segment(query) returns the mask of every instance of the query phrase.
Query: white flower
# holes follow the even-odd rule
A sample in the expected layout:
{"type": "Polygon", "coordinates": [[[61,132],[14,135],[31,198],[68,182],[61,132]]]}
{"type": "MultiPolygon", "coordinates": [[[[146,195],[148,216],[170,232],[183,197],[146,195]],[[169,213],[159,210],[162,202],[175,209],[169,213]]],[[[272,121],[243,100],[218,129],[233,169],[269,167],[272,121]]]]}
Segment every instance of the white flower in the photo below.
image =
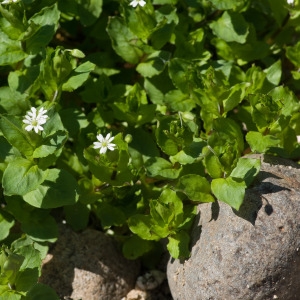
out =
{"type": "Polygon", "coordinates": [[[287,3],[290,5],[294,5],[294,0],[287,0],[287,3]]]}
{"type": "Polygon", "coordinates": [[[1,3],[0,4],[6,4],[15,3],[19,2],[19,0],[5,0],[1,3]]]}
{"type": "Polygon", "coordinates": [[[48,111],[43,108],[40,108],[37,112],[36,108],[32,107],[31,110],[32,111],[28,111],[23,120],[23,123],[28,124],[25,128],[26,131],[31,131],[33,128],[36,133],[39,133],[39,131],[43,131],[43,127],[41,125],[45,124],[48,116],[44,114],[48,111]]]}
{"type": "Polygon", "coordinates": [[[97,135],[97,138],[99,142],[94,142],[94,149],[96,149],[100,148],[100,154],[102,154],[106,153],[107,149],[114,151],[116,146],[115,144],[111,143],[111,141],[115,138],[110,136],[112,134],[108,133],[105,138],[102,135],[102,134],[97,135]]]}
{"type": "Polygon", "coordinates": [[[139,5],[143,7],[146,3],[144,0],[135,0],[131,1],[129,5],[132,5],[130,6],[135,7],[139,5]]]}

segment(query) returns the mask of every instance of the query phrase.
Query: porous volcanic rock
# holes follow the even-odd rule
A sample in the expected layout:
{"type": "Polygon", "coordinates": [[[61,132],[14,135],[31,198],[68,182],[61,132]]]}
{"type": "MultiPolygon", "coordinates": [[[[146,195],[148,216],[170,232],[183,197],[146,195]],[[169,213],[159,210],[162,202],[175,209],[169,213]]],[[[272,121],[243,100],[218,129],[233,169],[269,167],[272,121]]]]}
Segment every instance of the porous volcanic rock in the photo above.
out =
{"type": "Polygon", "coordinates": [[[287,160],[268,156],[255,156],[260,158],[262,163],[260,172],[252,187],[247,190],[244,202],[238,213],[223,203],[208,203],[199,205],[199,214],[192,231],[191,256],[187,261],[169,260],[167,273],[170,289],[174,300],[266,300],[273,299],[300,300],[300,172],[299,165],[287,160]]]}
{"type": "Polygon", "coordinates": [[[39,281],[52,287],[57,293],[61,299],[88,300],[103,300],[122,299],[135,285],[136,279],[139,273],[140,266],[137,261],[130,261],[125,259],[115,243],[113,239],[99,231],[88,229],[78,234],[66,226],[60,226],[60,236],[54,247],[47,256],[42,269],[42,275],[39,281]]]}

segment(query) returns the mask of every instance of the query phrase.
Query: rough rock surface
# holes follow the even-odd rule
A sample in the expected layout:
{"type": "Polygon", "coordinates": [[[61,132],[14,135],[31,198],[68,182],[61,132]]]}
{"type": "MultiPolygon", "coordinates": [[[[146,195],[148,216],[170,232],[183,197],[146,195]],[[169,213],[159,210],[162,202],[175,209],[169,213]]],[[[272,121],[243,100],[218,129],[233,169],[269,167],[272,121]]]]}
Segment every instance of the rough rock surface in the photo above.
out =
{"type": "Polygon", "coordinates": [[[57,293],[61,299],[88,300],[103,300],[122,299],[135,285],[136,279],[139,273],[140,266],[138,262],[126,260],[121,253],[112,239],[99,231],[88,229],[79,234],[76,233],[66,226],[62,226],[60,230],[60,236],[53,249],[47,257],[42,270],[42,276],[39,281],[52,287],[57,293]]]}
{"type": "Polygon", "coordinates": [[[273,299],[300,300],[300,166],[287,160],[266,156],[261,156],[262,164],[258,177],[251,188],[247,190],[244,203],[239,212],[234,211],[227,205],[221,202],[213,204],[209,203],[199,205],[199,217],[194,226],[192,234],[191,256],[187,261],[169,260],[167,274],[170,288],[174,300],[235,300],[239,299],[248,300],[266,300],[273,299]]]}

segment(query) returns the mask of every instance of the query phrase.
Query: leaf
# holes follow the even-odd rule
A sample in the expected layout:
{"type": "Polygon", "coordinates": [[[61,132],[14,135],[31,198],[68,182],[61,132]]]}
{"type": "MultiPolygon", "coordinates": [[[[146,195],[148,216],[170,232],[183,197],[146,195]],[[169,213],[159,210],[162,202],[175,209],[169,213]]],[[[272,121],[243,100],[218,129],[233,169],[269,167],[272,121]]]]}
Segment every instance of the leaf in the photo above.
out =
{"type": "Polygon", "coordinates": [[[126,23],[130,31],[143,41],[146,41],[152,32],[154,28],[156,23],[154,17],[153,8],[152,10],[149,6],[148,9],[131,9],[133,8],[125,4],[124,12],[126,23]]]}
{"type": "Polygon", "coordinates": [[[206,178],[203,177],[199,175],[193,174],[189,174],[180,177],[178,182],[176,186],[176,190],[181,191],[186,194],[186,195],[189,199],[193,201],[204,202],[214,202],[214,198],[211,194],[211,190],[210,185],[206,178]]]}
{"type": "Polygon", "coordinates": [[[280,140],[274,136],[270,135],[264,135],[262,134],[263,133],[251,131],[247,133],[246,138],[247,142],[249,143],[250,147],[253,152],[264,153],[271,147],[276,146],[280,143],[280,140]]]}
{"type": "Polygon", "coordinates": [[[299,56],[300,50],[300,41],[298,41],[296,45],[292,46],[290,46],[286,47],[286,55],[289,60],[298,68],[300,67],[300,60],[299,56]]]}
{"type": "Polygon", "coordinates": [[[166,189],[162,191],[162,192],[158,200],[151,200],[150,205],[150,213],[153,219],[153,223],[157,224],[160,227],[167,229],[167,234],[169,234],[169,228],[173,227],[175,224],[179,223],[177,219],[182,217],[183,209],[183,205],[181,199],[177,196],[176,192],[170,189],[166,189]]]}
{"type": "Polygon", "coordinates": [[[115,101],[110,105],[113,109],[116,118],[120,120],[126,121],[132,125],[140,125],[144,124],[153,120],[155,115],[156,106],[148,103],[146,93],[137,82],[132,88],[130,88],[125,98],[120,101],[115,101]]]}
{"type": "Polygon", "coordinates": [[[191,61],[178,58],[174,58],[169,61],[169,75],[174,85],[179,89],[185,94],[189,95],[191,92],[201,84],[194,66],[191,61]]]}
{"type": "Polygon", "coordinates": [[[43,210],[35,208],[28,204],[23,200],[21,196],[6,196],[5,198],[7,211],[11,213],[17,221],[21,223],[21,228],[28,238],[30,236],[29,242],[25,242],[21,239],[17,240],[14,244],[15,249],[28,244],[33,244],[32,240],[37,241],[43,242],[47,241],[51,242],[55,242],[58,236],[58,231],[56,222],[53,217],[49,215],[50,211],[43,209],[43,210]]]}
{"type": "Polygon", "coordinates": [[[224,100],[223,99],[224,112],[226,113],[234,109],[240,103],[244,100],[246,94],[246,90],[249,85],[248,83],[239,83],[230,88],[228,97],[224,100]]]}
{"type": "Polygon", "coordinates": [[[235,209],[238,210],[243,202],[245,193],[246,185],[246,183],[242,180],[237,180],[231,177],[225,178],[227,179],[221,178],[213,179],[211,183],[211,188],[213,193],[216,197],[219,200],[228,204],[235,209]]]}
{"type": "Polygon", "coordinates": [[[60,12],[57,7],[57,4],[56,4],[49,7],[45,7],[40,11],[34,15],[28,20],[29,26],[26,33],[23,39],[27,40],[26,41],[26,50],[31,54],[35,54],[41,51],[42,48],[48,45],[56,31],[58,26],[58,22],[60,17],[60,12]]]}
{"type": "Polygon", "coordinates": [[[178,111],[183,112],[191,111],[196,105],[195,101],[188,95],[184,94],[179,90],[170,90],[165,96],[165,97],[164,101],[169,108],[173,111],[178,112],[178,111]]]}
{"type": "Polygon", "coordinates": [[[143,215],[139,214],[137,214],[132,216],[128,219],[128,225],[131,231],[136,234],[140,237],[145,240],[158,240],[161,238],[151,230],[153,224],[152,224],[150,216],[143,215]]]}
{"type": "Polygon", "coordinates": [[[246,184],[248,188],[258,173],[260,169],[260,159],[241,157],[243,158],[239,158],[237,165],[233,170],[230,175],[230,177],[237,179],[242,179],[246,184]]]}
{"type": "Polygon", "coordinates": [[[230,11],[225,11],[221,17],[218,20],[211,23],[210,27],[217,36],[227,42],[236,42],[241,44],[245,44],[249,30],[248,25],[243,16],[239,13],[234,12],[230,11]]]}
{"type": "Polygon", "coordinates": [[[44,158],[50,155],[54,154],[57,156],[59,156],[61,152],[61,149],[66,141],[67,141],[68,136],[66,131],[62,131],[60,130],[44,139],[43,140],[43,144],[39,146],[34,150],[33,155],[34,158],[44,158]]]}
{"type": "Polygon", "coordinates": [[[169,162],[166,160],[160,157],[154,157],[156,158],[151,158],[146,161],[145,166],[150,177],[156,177],[161,178],[174,179],[178,178],[181,171],[181,168],[177,169],[169,162]]]}
{"type": "Polygon", "coordinates": [[[15,117],[7,115],[8,116],[1,115],[0,122],[0,128],[4,136],[11,145],[17,148],[20,152],[26,156],[31,156],[34,150],[35,146],[28,132],[27,132],[23,129],[21,121],[15,117]]]}
{"type": "Polygon", "coordinates": [[[30,219],[27,219],[22,222],[22,226],[21,227],[23,232],[27,234],[33,241],[42,242],[50,242],[52,243],[56,241],[58,237],[58,229],[57,224],[54,218],[50,215],[45,215],[39,212],[39,210],[34,210],[30,215],[30,219]]]}
{"type": "Polygon", "coordinates": [[[281,60],[279,60],[274,63],[268,68],[263,71],[267,74],[267,78],[270,83],[271,83],[275,86],[279,85],[281,79],[282,73],[282,65],[281,60]]]}
{"type": "Polygon", "coordinates": [[[78,4],[78,12],[80,19],[81,23],[85,26],[89,26],[96,22],[98,18],[99,18],[102,11],[102,7],[103,1],[101,0],[88,0],[90,1],[82,0],[76,0],[75,2],[79,3],[78,4]]]}
{"type": "Polygon", "coordinates": [[[146,60],[142,62],[138,65],[136,69],[142,76],[147,77],[152,77],[159,74],[163,71],[171,56],[171,53],[166,51],[158,51],[151,53],[146,59],[146,60]]]}
{"type": "Polygon", "coordinates": [[[83,85],[84,82],[88,79],[90,72],[94,70],[95,68],[95,64],[91,63],[92,62],[87,61],[72,71],[67,81],[63,84],[62,89],[64,91],[71,92],[83,85]]]}
{"type": "Polygon", "coordinates": [[[180,231],[180,232],[168,237],[168,241],[167,248],[170,253],[171,256],[176,259],[189,257],[190,253],[189,248],[190,237],[188,233],[184,231],[180,231]]]}
{"type": "Polygon", "coordinates": [[[133,64],[137,64],[144,53],[141,49],[141,44],[137,37],[133,34],[125,24],[123,19],[117,17],[113,17],[109,19],[107,30],[112,42],[112,46],[116,53],[120,56],[126,61],[133,64]]]}
{"type": "MultiPolygon", "coordinates": [[[[41,300],[39,299],[48,300],[59,300],[59,298],[53,289],[46,285],[41,283],[38,283],[34,285],[27,294],[26,297],[28,297],[28,299],[35,300],[41,300]]],[[[10,299],[8,300],[12,300],[14,299],[10,299]]]]}
{"type": "Polygon", "coordinates": [[[22,292],[26,292],[33,286],[37,283],[39,276],[39,271],[37,267],[35,268],[29,268],[22,270],[19,271],[17,276],[15,284],[16,290],[22,292]]]}
{"type": "Polygon", "coordinates": [[[15,222],[14,218],[9,214],[1,208],[0,211],[0,229],[1,227],[0,236],[0,241],[4,240],[9,234],[10,233],[10,229],[14,226],[15,222]]]}
{"type": "Polygon", "coordinates": [[[236,8],[236,7],[245,5],[248,2],[245,0],[226,0],[228,1],[220,0],[212,0],[210,1],[217,9],[222,10],[226,10],[236,8]]]}
{"type": "Polygon", "coordinates": [[[35,189],[44,181],[46,177],[48,172],[42,170],[33,162],[26,159],[20,157],[10,162],[4,172],[2,182],[4,190],[4,194],[9,196],[12,195],[24,195],[29,192],[35,189]]]}
{"type": "Polygon", "coordinates": [[[43,183],[39,187],[23,196],[24,200],[31,205],[38,208],[54,208],[69,205],[75,204],[78,198],[77,191],[77,183],[75,179],[66,171],[53,168],[48,170],[48,173],[43,183]]]}
{"type": "Polygon", "coordinates": [[[11,65],[16,63],[26,58],[29,54],[25,53],[21,46],[21,42],[19,41],[11,40],[5,33],[0,30],[0,41],[1,39],[0,48],[0,66],[11,65]]]}
{"type": "Polygon", "coordinates": [[[96,212],[97,216],[100,220],[103,228],[109,228],[112,226],[122,226],[124,225],[126,221],[126,217],[122,209],[118,207],[105,203],[100,203],[97,207],[96,212]]]}
{"type": "Polygon", "coordinates": [[[164,116],[159,118],[157,128],[155,134],[158,146],[168,155],[175,155],[187,145],[191,143],[193,139],[193,134],[189,128],[189,127],[176,118],[172,116],[164,116]]]}
{"type": "Polygon", "coordinates": [[[24,111],[26,111],[30,109],[29,104],[26,100],[26,95],[20,93],[9,87],[5,86],[1,87],[0,88],[0,111],[4,110],[4,112],[13,115],[20,115],[24,113],[24,111]]]}
{"type": "Polygon", "coordinates": [[[139,237],[139,236],[134,235],[125,240],[124,244],[123,242],[122,250],[125,257],[125,258],[133,260],[138,258],[139,257],[140,257],[146,253],[150,252],[154,247],[154,245],[153,241],[145,240],[139,237]]]}

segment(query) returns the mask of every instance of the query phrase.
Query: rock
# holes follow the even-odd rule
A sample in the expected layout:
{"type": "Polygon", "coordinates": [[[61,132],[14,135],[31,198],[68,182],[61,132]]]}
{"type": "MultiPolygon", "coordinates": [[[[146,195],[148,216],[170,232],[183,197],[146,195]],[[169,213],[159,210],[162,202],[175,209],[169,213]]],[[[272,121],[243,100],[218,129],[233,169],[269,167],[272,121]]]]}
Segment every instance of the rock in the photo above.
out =
{"type": "Polygon", "coordinates": [[[262,163],[261,170],[252,187],[247,190],[244,202],[239,212],[234,211],[227,205],[223,203],[207,203],[199,205],[200,218],[195,223],[192,231],[191,256],[187,261],[169,260],[167,273],[170,289],[174,300],[266,300],[273,299],[300,300],[300,174],[299,165],[287,160],[266,156],[256,156],[261,157],[262,163]]]}
{"type": "Polygon", "coordinates": [[[46,284],[55,290],[61,299],[88,300],[103,300],[122,299],[135,285],[136,279],[138,276],[140,267],[138,261],[130,261],[125,259],[115,243],[113,239],[99,231],[88,229],[79,234],[76,233],[66,226],[62,226],[60,231],[60,236],[53,249],[47,257],[42,269],[42,275],[39,281],[46,284]]]}

